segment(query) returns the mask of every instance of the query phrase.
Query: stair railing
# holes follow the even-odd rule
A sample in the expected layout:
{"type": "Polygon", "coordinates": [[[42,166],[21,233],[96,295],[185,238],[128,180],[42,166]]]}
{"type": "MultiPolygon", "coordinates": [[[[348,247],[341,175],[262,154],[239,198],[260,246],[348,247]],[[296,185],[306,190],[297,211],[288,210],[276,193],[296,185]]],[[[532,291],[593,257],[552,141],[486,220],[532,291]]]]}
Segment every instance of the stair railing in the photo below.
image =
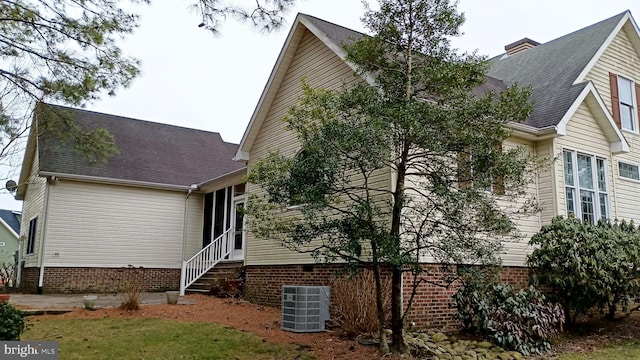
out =
{"type": "Polygon", "coordinates": [[[197,253],[187,260],[182,263],[180,287],[180,295],[184,295],[186,288],[195,282],[212,268],[219,262],[224,259],[229,257],[233,250],[233,244],[235,232],[234,228],[230,228],[197,253]]]}

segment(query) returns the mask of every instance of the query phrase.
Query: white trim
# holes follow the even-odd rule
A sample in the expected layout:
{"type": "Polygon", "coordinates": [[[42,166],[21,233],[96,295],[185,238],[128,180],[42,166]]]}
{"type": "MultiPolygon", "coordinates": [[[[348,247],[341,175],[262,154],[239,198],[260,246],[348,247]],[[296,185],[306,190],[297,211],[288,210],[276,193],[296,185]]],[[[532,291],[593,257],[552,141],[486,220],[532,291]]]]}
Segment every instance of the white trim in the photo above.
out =
{"type": "MultiPolygon", "coordinates": [[[[617,78],[618,94],[618,106],[620,111],[620,115],[621,131],[636,135],[638,135],[639,120],[638,117],[638,105],[636,92],[635,88],[637,83],[633,79],[632,77],[626,76],[626,74],[621,74],[616,74],[617,78]],[[623,128],[622,119],[622,102],[620,94],[620,81],[621,79],[630,83],[631,90],[632,112],[632,117],[631,122],[634,129],[627,129],[623,128]]],[[[611,105],[614,106],[614,104],[611,105]]]]}
{"type": "Polygon", "coordinates": [[[248,125],[239,144],[237,152],[233,159],[236,161],[249,161],[249,152],[244,150],[246,145],[252,145],[254,138],[249,143],[249,137],[252,133],[254,126],[261,126],[262,122],[267,114],[261,115],[262,106],[266,106],[268,101],[272,102],[276,94],[271,94],[277,90],[275,84],[277,79],[281,83],[285,74],[281,74],[285,69],[284,64],[286,59],[290,63],[300,41],[301,41],[304,29],[300,25],[301,16],[299,13],[285,41],[267,82],[252,115],[248,125]]]}
{"type": "Polygon", "coordinates": [[[6,243],[4,241],[0,241],[0,247],[2,247],[6,246],[6,243]]]}
{"type": "Polygon", "coordinates": [[[572,119],[580,105],[584,102],[590,99],[595,100],[600,110],[600,116],[594,114],[597,122],[602,126],[608,126],[615,136],[612,137],[610,131],[603,131],[610,144],[611,151],[615,154],[630,151],[629,145],[609,112],[592,82],[588,82],[585,87],[565,114],[556,127],[558,135],[566,135],[566,129],[568,122],[572,119]],[[606,120],[604,125],[602,121],[598,121],[598,118],[606,120]],[[589,94],[593,97],[588,98],[589,94]]]}
{"type": "Polygon", "coordinates": [[[62,180],[66,179],[71,180],[113,185],[121,185],[166,190],[173,190],[182,191],[195,190],[189,185],[176,185],[141,181],[122,179],[107,178],[103,177],[72,174],[57,173],[55,172],[40,171],[38,176],[45,177],[55,177],[62,180]]]}
{"type": "MultiPolygon", "coordinates": [[[[285,64],[285,59],[292,60],[305,28],[309,31],[342,60],[355,72],[357,71],[356,65],[346,60],[346,54],[340,45],[334,42],[302,14],[298,14],[283,46],[265,87],[241,140],[236,153],[233,159],[236,161],[249,161],[250,155],[246,148],[252,145],[256,138],[250,139],[250,135],[259,130],[253,128],[261,125],[267,114],[263,112],[263,106],[268,106],[267,102],[274,100],[270,96],[275,97],[277,91],[279,87],[276,81],[281,82],[286,71],[285,64]]],[[[368,74],[362,77],[368,84],[373,85],[375,84],[373,77],[368,74]]]]}
{"type": "MultiPolygon", "coordinates": [[[[591,59],[587,65],[578,76],[573,83],[574,85],[583,82],[588,74],[592,69],[603,54],[613,41],[620,31],[625,24],[629,22],[633,28],[637,39],[636,42],[640,41],[640,30],[634,20],[629,10],[627,10],[624,15],[620,21],[606,39],[598,50],[591,59]]],[[[636,46],[636,51],[640,50],[636,46]]]]}
{"type": "Polygon", "coordinates": [[[634,166],[639,169],[638,170],[639,176],[640,174],[640,164],[637,163],[632,161],[628,161],[623,159],[622,160],[618,159],[617,161],[616,159],[617,169],[617,177],[622,180],[629,181],[637,183],[640,183],[640,177],[639,179],[635,179],[627,177],[621,175],[619,170],[620,163],[626,164],[627,165],[634,166]]]}
{"type": "Polygon", "coordinates": [[[606,195],[606,208],[607,214],[605,214],[605,219],[611,219],[612,210],[611,205],[611,193],[610,189],[611,185],[609,180],[608,172],[608,168],[610,160],[605,156],[599,156],[599,155],[574,149],[562,147],[562,169],[564,185],[563,189],[565,200],[565,212],[568,216],[568,206],[569,202],[567,198],[567,188],[573,189],[573,206],[575,218],[582,220],[582,205],[580,192],[583,190],[593,193],[593,224],[602,219],[600,196],[602,194],[606,195]],[[581,189],[580,182],[578,164],[578,156],[580,155],[590,158],[591,168],[591,179],[593,183],[593,189],[581,189]],[[566,174],[566,162],[564,156],[565,152],[571,153],[573,185],[568,185],[565,178],[566,174]],[[598,170],[598,160],[602,160],[605,173],[605,188],[603,192],[599,185],[598,170]]]}

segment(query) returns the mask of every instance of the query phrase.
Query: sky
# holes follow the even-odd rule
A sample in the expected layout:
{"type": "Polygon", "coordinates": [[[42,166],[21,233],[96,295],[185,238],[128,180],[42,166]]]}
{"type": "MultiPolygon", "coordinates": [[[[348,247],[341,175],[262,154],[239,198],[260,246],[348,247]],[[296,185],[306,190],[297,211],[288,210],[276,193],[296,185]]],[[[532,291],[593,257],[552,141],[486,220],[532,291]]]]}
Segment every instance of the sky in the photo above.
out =
{"type": "MultiPolygon", "coordinates": [[[[280,30],[269,34],[262,33],[247,23],[238,23],[229,18],[221,29],[222,35],[216,36],[197,26],[201,21],[189,6],[196,0],[155,0],[149,5],[143,5],[137,8],[140,17],[140,27],[119,44],[124,54],[140,59],[142,73],[129,88],[118,91],[114,97],[105,97],[86,106],[90,110],[134,118],[218,132],[225,141],[239,143],[271,72],[297,12],[306,13],[360,31],[365,31],[360,22],[364,9],[360,0],[301,0],[286,16],[287,22],[280,30]]],[[[640,1],[626,0],[459,0],[459,10],[464,12],[467,20],[461,30],[465,33],[452,41],[453,46],[461,50],[491,56],[504,53],[504,46],[525,37],[543,43],[628,10],[640,20],[640,1]]],[[[0,208],[20,210],[22,205],[7,192],[0,191],[0,208]]],[[[8,177],[17,180],[20,169],[14,169],[8,177]]],[[[251,4],[251,0],[236,1],[251,4]]]]}

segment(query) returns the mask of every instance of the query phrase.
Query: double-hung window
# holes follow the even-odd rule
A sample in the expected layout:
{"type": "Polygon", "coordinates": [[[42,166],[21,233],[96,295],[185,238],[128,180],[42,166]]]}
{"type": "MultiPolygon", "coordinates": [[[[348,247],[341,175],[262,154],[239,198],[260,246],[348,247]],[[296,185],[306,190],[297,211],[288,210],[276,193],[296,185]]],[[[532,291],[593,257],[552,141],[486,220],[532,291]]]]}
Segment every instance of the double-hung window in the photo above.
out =
{"type": "Polygon", "coordinates": [[[614,73],[609,73],[612,110],[612,115],[613,119],[620,129],[636,133],[638,133],[638,123],[639,117],[638,106],[640,95],[640,84],[636,83],[632,80],[614,73]]]}
{"type": "Polygon", "coordinates": [[[605,159],[598,157],[570,150],[564,150],[563,155],[567,215],[573,215],[585,222],[592,223],[609,218],[609,200],[607,174],[607,164],[605,159]]]}
{"type": "Polygon", "coordinates": [[[636,105],[634,101],[635,97],[634,90],[634,83],[630,80],[619,76],[618,79],[619,103],[620,109],[620,120],[622,129],[637,132],[637,123],[635,107],[636,105]]]}

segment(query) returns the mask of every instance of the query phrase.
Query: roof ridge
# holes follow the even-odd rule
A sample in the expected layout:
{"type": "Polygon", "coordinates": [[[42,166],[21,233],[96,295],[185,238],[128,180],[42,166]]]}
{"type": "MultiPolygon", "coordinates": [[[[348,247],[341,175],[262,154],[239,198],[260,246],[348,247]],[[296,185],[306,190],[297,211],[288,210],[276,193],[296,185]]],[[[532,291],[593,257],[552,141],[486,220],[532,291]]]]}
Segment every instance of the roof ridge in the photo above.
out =
{"type": "Polygon", "coordinates": [[[82,112],[84,113],[98,115],[110,118],[114,118],[122,120],[133,121],[155,125],[170,127],[192,131],[196,131],[211,134],[216,134],[222,137],[219,132],[206,130],[171,124],[164,123],[153,121],[112,114],[105,113],[97,111],[78,108],[60,105],[46,103],[42,103],[43,105],[51,107],[55,107],[64,109],[76,112],[82,112]]]}
{"type": "MultiPolygon", "coordinates": [[[[628,9],[623,12],[615,15],[586,26],[555,38],[540,44],[533,48],[527,51],[531,50],[548,45],[550,45],[554,43],[575,35],[584,31],[600,26],[604,23],[612,20],[616,18],[622,18],[626,14],[631,12],[628,9]]],[[[497,55],[491,58],[492,59],[498,58],[504,55],[506,53],[502,53],[497,55]]]]}

